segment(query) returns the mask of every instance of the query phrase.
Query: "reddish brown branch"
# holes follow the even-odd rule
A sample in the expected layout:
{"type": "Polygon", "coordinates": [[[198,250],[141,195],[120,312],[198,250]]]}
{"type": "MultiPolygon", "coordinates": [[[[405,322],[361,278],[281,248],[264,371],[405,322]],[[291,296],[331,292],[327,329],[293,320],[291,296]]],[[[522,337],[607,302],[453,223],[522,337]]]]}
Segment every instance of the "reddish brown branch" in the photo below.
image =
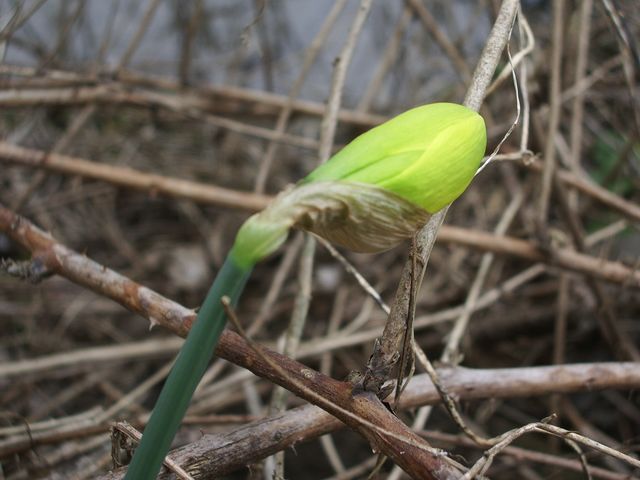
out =
{"type": "Polygon", "coordinates": [[[640,272],[627,266],[622,263],[594,257],[580,253],[568,248],[553,248],[545,250],[528,241],[506,236],[502,236],[477,230],[471,230],[454,226],[443,226],[439,233],[439,240],[491,252],[510,255],[527,259],[534,262],[542,262],[585,274],[608,281],[620,283],[636,288],[640,288],[640,272]]]}
{"type": "MultiPolygon", "coordinates": [[[[0,160],[26,166],[44,168],[52,171],[105,181],[116,185],[154,193],[159,193],[177,198],[184,198],[203,203],[208,203],[251,211],[262,210],[273,197],[217,187],[212,185],[153,174],[146,173],[126,167],[111,166],[78,158],[19,147],[0,141],[0,160]]],[[[525,240],[447,225],[443,225],[439,231],[438,239],[442,242],[459,244],[480,250],[515,256],[536,262],[542,262],[612,282],[620,283],[636,288],[640,288],[640,273],[622,263],[593,257],[565,248],[544,250],[525,240]]]]}
{"type": "MultiPolygon", "coordinates": [[[[196,442],[177,449],[171,454],[171,458],[197,478],[223,475],[276,452],[344,427],[340,421],[318,407],[306,405],[252,423],[230,432],[206,435],[196,442]]],[[[610,388],[634,388],[640,385],[640,370],[637,363],[603,363],[557,366],[486,370],[459,368],[446,368],[438,370],[449,391],[461,400],[488,398],[512,398],[610,388]]],[[[413,378],[402,397],[400,408],[439,404],[441,398],[427,375],[420,375],[413,378]]],[[[112,480],[121,479],[124,471],[120,470],[102,478],[112,480]]]]}
{"type": "MultiPolygon", "coordinates": [[[[216,354],[279,384],[312,402],[318,400],[308,395],[301,385],[332,401],[338,407],[327,409],[335,416],[359,431],[378,449],[384,452],[418,478],[426,462],[449,468],[439,457],[432,455],[417,447],[419,440],[372,395],[351,395],[351,384],[331,379],[292,360],[264,349],[263,353],[287,372],[285,377],[266,362],[238,335],[228,331],[223,334],[216,354]],[[386,435],[361,425],[351,416],[343,414],[345,410],[391,433],[386,435]],[[406,444],[398,440],[398,436],[409,439],[406,444]],[[406,455],[411,449],[415,455],[406,455]]],[[[42,262],[48,269],[114,300],[135,312],[168,328],[179,335],[185,335],[194,317],[192,311],[60,244],[26,220],[0,206],[0,229],[33,253],[34,258],[42,262]]],[[[509,396],[522,396],[552,392],[566,392],[587,389],[639,386],[640,380],[636,364],[612,364],[504,370],[499,371],[443,370],[441,374],[450,391],[462,399],[509,396]],[[494,382],[497,374],[504,381],[494,382]]],[[[405,392],[403,407],[410,407],[438,401],[438,397],[426,377],[418,376],[405,392]]],[[[318,417],[302,431],[294,430],[288,438],[289,445],[298,439],[336,427],[337,423],[318,417]]],[[[256,457],[257,451],[249,449],[237,463],[232,455],[224,468],[234,468],[256,457]]],[[[265,455],[288,445],[268,440],[260,455],[265,455]]],[[[197,446],[193,448],[211,448],[197,446]]]]}
{"type": "MultiPolygon", "coordinates": [[[[458,478],[460,472],[452,468],[441,456],[432,454],[428,444],[405,425],[374,395],[363,392],[353,395],[351,383],[337,381],[284,356],[265,349],[260,357],[239,335],[225,330],[221,336],[216,352],[220,356],[280,385],[313,403],[320,403],[323,408],[362,434],[372,444],[373,448],[391,458],[414,478],[437,479],[458,478]],[[268,357],[270,362],[265,362],[262,356],[268,357]],[[278,365],[279,369],[274,369],[273,364],[278,365]]],[[[190,327],[195,316],[192,311],[121,275],[60,244],[26,220],[0,205],[0,229],[26,248],[52,272],[60,274],[79,284],[89,288],[120,303],[129,309],[184,336],[190,327]]]]}
{"type": "Polygon", "coordinates": [[[327,400],[321,407],[368,439],[374,451],[386,454],[415,479],[452,479],[459,478],[460,472],[449,465],[441,455],[435,455],[427,444],[423,442],[371,392],[352,392],[353,387],[350,383],[337,381],[284,356],[262,348],[263,354],[285,371],[287,375],[282,375],[246,344],[244,339],[228,331],[224,342],[220,342],[216,352],[219,356],[244,367],[261,377],[266,378],[312,403],[317,404],[317,399],[309,395],[306,389],[310,389],[327,400]],[[375,430],[362,422],[362,420],[379,428],[375,430]],[[345,410],[351,414],[345,415],[345,410]]]}

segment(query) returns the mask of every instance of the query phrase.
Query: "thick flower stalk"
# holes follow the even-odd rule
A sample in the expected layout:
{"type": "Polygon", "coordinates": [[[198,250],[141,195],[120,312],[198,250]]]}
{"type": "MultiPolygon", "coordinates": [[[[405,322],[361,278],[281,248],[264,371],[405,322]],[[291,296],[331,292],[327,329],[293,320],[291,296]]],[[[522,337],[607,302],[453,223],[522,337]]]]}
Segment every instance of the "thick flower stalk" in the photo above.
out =
{"type": "Polygon", "coordinates": [[[482,159],[486,146],[486,132],[483,119],[477,113],[458,104],[436,103],[412,109],[361,135],[296,185],[277,196],[269,207],[249,218],[238,231],[234,244],[214,282],[159,397],[141,441],[127,472],[126,479],[142,480],[155,478],[189,404],[191,397],[210,361],[226,320],[220,300],[226,295],[236,302],[254,265],[280,247],[293,227],[308,231],[354,251],[371,253],[387,250],[410,236],[435,213],[458,197],[470,183],[482,159]]]}

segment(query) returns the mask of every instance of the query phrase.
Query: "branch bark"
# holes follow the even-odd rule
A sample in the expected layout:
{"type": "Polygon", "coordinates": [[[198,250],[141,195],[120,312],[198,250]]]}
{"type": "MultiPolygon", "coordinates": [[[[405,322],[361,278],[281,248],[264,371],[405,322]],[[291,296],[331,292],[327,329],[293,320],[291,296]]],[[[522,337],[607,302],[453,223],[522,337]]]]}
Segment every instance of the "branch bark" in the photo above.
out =
{"type": "MultiPolygon", "coordinates": [[[[205,435],[198,441],[175,450],[170,457],[196,478],[227,474],[280,450],[293,447],[297,443],[310,440],[327,433],[343,428],[343,423],[317,406],[307,405],[256,421],[230,432],[205,435]]],[[[637,363],[601,363],[572,365],[479,370],[456,367],[439,369],[439,375],[451,393],[461,400],[488,398],[520,398],[553,393],[566,393],[607,388],[636,388],[640,383],[640,370],[637,363]]],[[[418,375],[412,379],[404,393],[400,405],[402,409],[438,404],[441,398],[427,375],[418,375]]],[[[104,480],[114,480],[122,478],[123,471],[119,470],[101,478],[104,480]]]]}
{"type": "MultiPolygon", "coordinates": [[[[445,457],[434,453],[425,440],[406,427],[375,395],[363,391],[353,396],[351,383],[338,381],[306,367],[298,362],[263,348],[260,356],[241,336],[226,330],[221,337],[216,351],[217,355],[241,366],[285,388],[312,403],[318,404],[334,416],[360,433],[371,443],[372,447],[390,457],[414,478],[438,480],[459,478],[461,472],[450,465],[445,457]],[[270,360],[264,361],[263,356],[270,360]]],[[[87,287],[120,303],[129,309],[147,318],[153,323],[162,323],[184,337],[195,318],[194,312],[56,242],[53,238],[38,229],[27,221],[0,206],[0,229],[32,252],[32,261],[39,263],[51,273],[58,273],[81,285],[87,287]]]]}
{"type": "MultiPolygon", "coordinates": [[[[195,316],[194,312],[60,244],[25,219],[0,206],[0,229],[32,253],[32,260],[50,271],[110,298],[153,322],[161,324],[178,335],[185,336],[195,316]]],[[[494,397],[507,397],[608,388],[635,388],[640,385],[637,364],[602,364],[498,370],[442,369],[440,374],[450,391],[463,399],[494,397]],[[495,382],[496,377],[502,378],[502,382],[495,382]]],[[[219,468],[228,471],[293,444],[297,441],[341,427],[343,423],[317,408],[303,407],[303,418],[309,421],[299,422],[299,410],[242,428],[249,435],[241,441],[252,447],[235,455],[224,454],[220,464],[199,457],[193,452],[202,450],[206,456],[228,452],[219,445],[220,438],[206,436],[189,451],[178,450],[175,455],[189,457],[203,472],[219,468]],[[255,436],[265,424],[283,432],[281,439],[276,434],[266,437],[259,450],[255,444],[255,436]]],[[[237,363],[304,396],[290,379],[326,394],[339,405],[386,429],[391,425],[404,435],[405,427],[372,395],[361,397],[356,405],[351,394],[351,385],[325,377],[299,363],[263,349],[267,355],[280,365],[285,365],[291,378],[284,378],[271,368],[236,334],[226,331],[222,336],[216,353],[221,357],[237,363]]],[[[402,409],[440,401],[427,376],[420,375],[411,382],[404,394],[402,409]]],[[[399,443],[394,435],[383,437],[376,433],[370,441],[388,454],[407,458],[404,452],[415,445],[399,443]]],[[[354,421],[341,415],[346,423],[354,421]]],[[[339,418],[341,412],[331,412],[339,418]]],[[[416,466],[405,466],[410,470],[416,466]]]]}

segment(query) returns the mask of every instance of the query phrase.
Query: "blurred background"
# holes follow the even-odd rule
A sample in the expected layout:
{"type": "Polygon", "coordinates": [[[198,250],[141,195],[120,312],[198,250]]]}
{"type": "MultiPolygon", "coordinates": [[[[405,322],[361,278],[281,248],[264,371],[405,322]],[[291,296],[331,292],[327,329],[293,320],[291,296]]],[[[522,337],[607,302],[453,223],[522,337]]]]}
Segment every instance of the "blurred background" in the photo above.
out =
{"type": "MultiPolygon", "coordinates": [[[[34,222],[62,243],[188,307],[198,307],[225,256],[238,227],[261,200],[301,178],[317,165],[320,131],[336,63],[362,4],[355,0],[31,1],[0,1],[0,204],[34,222]],[[239,191],[239,197],[199,198],[194,183],[179,192],[130,184],[149,173],[239,191]],[[74,157],[77,163],[39,165],[42,152],[74,157]],[[96,173],[101,164],[116,167],[110,180],[96,173]],[[18,156],[12,146],[28,149],[18,156]]],[[[475,368],[518,367],[596,361],[639,361],[640,307],[638,289],[640,170],[639,46],[640,12],[636,0],[531,1],[523,1],[510,43],[520,91],[519,109],[505,54],[481,112],[488,126],[490,154],[519,115],[519,122],[497,156],[450,210],[445,223],[462,228],[462,239],[445,229],[433,252],[417,303],[416,340],[432,359],[475,368]],[[558,249],[578,250],[605,266],[586,270],[556,260],[558,249]],[[504,247],[507,238],[516,238],[544,253],[542,262],[504,247]],[[452,346],[451,327],[459,323],[465,302],[469,307],[468,325],[452,346]],[[629,280],[603,278],[606,265],[622,267],[629,280]],[[556,165],[552,183],[544,187],[544,162],[556,165]],[[475,238],[498,232],[487,244],[475,238]]],[[[108,422],[124,419],[141,428],[180,340],[108,299],[56,276],[29,283],[12,266],[30,255],[0,231],[0,433],[0,478],[97,478],[113,467],[108,422]]],[[[411,107],[437,101],[461,102],[498,10],[500,1],[374,0],[353,51],[342,92],[335,141],[336,150],[362,132],[411,107]]],[[[302,362],[340,379],[364,367],[386,315],[326,249],[318,246],[314,261],[309,312],[298,351],[302,362]]],[[[637,453],[640,424],[638,391],[628,390],[461,402],[464,418],[480,432],[493,436],[556,412],[559,424],[629,453],[637,453]]],[[[181,431],[174,446],[198,440],[202,434],[232,431],[267,415],[273,386],[224,361],[215,362],[190,411],[191,420],[181,431]]],[[[285,247],[255,270],[237,313],[257,341],[276,348],[286,332],[299,292],[300,234],[293,234],[285,247]]],[[[327,440],[313,439],[285,452],[285,478],[366,478],[376,461],[363,438],[341,430],[327,440]]],[[[543,455],[521,462],[513,451],[499,456],[490,472],[491,478],[582,478],[574,451],[563,443],[539,435],[525,437],[517,446],[543,455]],[[573,461],[568,470],[553,459],[573,461]]],[[[409,243],[377,256],[343,253],[388,303],[392,301],[409,243]]],[[[467,445],[443,408],[436,406],[419,429],[441,433],[430,441],[471,464],[483,451],[467,445]]],[[[628,464],[591,453],[596,478],[631,478],[628,464]]],[[[256,458],[254,467],[230,474],[229,478],[264,478],[273,468],[256,458]]],[[[382,467],[381,478],[399,478],[389,462],[382,467]]],[[[412,423],[417,411],[406,411],[401,418],[412,423]]],[[[302,404],[291,395],[289,407],[302,404]]]]}

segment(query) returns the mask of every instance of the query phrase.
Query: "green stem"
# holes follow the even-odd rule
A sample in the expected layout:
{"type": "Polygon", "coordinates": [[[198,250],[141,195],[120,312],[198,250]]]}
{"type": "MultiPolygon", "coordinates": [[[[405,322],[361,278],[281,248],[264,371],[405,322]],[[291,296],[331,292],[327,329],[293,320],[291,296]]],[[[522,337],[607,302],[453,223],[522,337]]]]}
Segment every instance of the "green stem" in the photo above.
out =
{"type": "Polygon", "coordinates": [[[228,296],[234,304],[242,292],[253,266],[241,267],[232,255],[228,255],[211,288],[202,306],[161,392],[146,428],[140,444],[136,451],[126,473],[125,480],[150,480],[155,479],[190,402],[192,396],[212,357],[219,338],[226,324],[225,312],[220,301],[223,296],[228,296]]]}

